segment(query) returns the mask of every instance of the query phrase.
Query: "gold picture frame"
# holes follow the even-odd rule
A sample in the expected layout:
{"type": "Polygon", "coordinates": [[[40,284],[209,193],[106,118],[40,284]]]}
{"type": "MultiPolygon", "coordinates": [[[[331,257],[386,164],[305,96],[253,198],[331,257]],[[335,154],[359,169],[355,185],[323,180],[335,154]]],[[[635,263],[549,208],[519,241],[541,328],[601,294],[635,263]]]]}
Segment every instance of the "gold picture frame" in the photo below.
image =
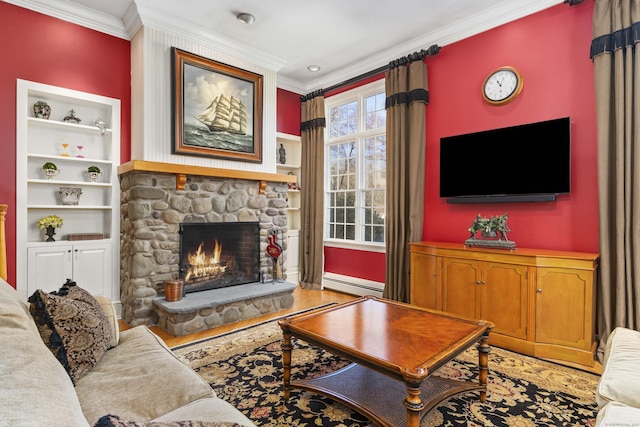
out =
{"type": "Polygon", "coordinates": [[[173,154],[180,154],[258,163],[262,163],[263,76],[222,63],[218,62],[172,47],[172,72],[173,154]]]}

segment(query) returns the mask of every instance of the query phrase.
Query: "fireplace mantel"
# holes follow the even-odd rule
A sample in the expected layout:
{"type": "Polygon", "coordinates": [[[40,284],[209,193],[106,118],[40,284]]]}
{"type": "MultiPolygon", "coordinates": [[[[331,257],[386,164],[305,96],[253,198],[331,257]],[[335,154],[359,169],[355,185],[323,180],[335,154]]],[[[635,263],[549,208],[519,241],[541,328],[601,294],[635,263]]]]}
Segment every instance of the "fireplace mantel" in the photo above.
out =
{"type": "Polygon", "coordinates": [[[139,160],[132,160],[123,164],[118,167],[118,176],[130,172],[137,171],[161,173],[168,173],[176,175],[176,190],[183,190],[186,182],[186,175],[230,178],[260,181],[260,188],[262,193],[267,181],[274,182],[295,183],[298,178],[294,175],[259,172],[245,171],[197,166],[139,160]]]}

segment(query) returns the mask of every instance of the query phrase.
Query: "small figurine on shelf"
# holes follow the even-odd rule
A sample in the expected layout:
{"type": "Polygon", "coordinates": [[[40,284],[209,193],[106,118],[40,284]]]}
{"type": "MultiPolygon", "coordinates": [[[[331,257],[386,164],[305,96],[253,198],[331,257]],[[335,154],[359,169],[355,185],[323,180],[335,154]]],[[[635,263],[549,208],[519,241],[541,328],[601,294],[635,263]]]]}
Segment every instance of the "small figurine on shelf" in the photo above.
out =
{"type": "Polygon", "coordinates": [[[279,163],[281,164],[285,164],[286,162],[286,151],[283,145],[284,144],[280,144],[279,153],[279,163]]]}
{"type": "Polygon", "coordinates": [[[55,215],[51,215],[44,217],[37,221],[37,226],[41,229],[47,230],[45,232],[47,238],[46,242],[52,242],[56,240],[52,237],[55,235],[55,228],[60,228],[63,224],[63,219],[55,215]]]}
{"type": "Polygon", "coordinates": [[[72,110],[70,110],[70,114],[63,118],[63,121],[68,123],[79,124],[81,120],[81,119],[76,116],[75,117],[75,112],[72,108],[72,110]]]}
{"type": "MultiPolygon", "coordinates": [[[[292,182],[288,184],[288,189],[291,190],[300,190],[300,188],[297,182],[292,182]]],[[[290,175],[295,176],[295,173],[291,171],[287,174],[290,175]]]]}
{"type": "Polygon", "coordinates": [[[55,176],[60,173],[60,171],[54,163],[50,162],[46,162],[42,167],[42,169],[48,179],[50,180],[55,176]]]}

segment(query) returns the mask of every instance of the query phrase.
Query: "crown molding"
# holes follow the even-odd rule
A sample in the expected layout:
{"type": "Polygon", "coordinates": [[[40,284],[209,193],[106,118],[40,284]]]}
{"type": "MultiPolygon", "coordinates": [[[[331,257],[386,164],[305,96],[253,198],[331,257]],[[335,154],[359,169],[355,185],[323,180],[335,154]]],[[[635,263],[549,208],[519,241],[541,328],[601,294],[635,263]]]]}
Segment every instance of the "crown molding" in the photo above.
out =
{"type": "Polygon", "coordinates": [[[64,0],[48,0],[44,1],[30,0],[2,0],[8,3],[44,14],[116,37],[129,40],[130,38],[121,20],[110,15],[64,0]]]}

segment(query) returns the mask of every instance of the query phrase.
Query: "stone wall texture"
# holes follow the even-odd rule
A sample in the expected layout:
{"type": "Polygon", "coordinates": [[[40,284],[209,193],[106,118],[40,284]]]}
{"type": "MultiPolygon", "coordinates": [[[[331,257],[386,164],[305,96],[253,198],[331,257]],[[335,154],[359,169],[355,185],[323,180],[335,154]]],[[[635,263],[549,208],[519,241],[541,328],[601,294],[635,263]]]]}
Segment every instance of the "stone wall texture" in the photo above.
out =
{"type": "Polygon", "coordinates": [[[288,204],[286,183],[268,182],[262,194],[259,181],[197,176],[188,176],[184,190],[176,190],[176,178],[174,174],[135,171],[121,175],[121,272],[120,276],[122,311],[122,318],[131,325],[156,325],[159,321],[158,315],[154,310],[153,299],[164,296],[164,281],[179,278],[179,223],[258,221],[260,225],[261,273],[264,282],[273,280],[273,261],[266,253],[268,235],[279,230],[283,249],[281,259],[282,279],[286,279],[285,261],[287,254],[287,212],[288,204]]]}

